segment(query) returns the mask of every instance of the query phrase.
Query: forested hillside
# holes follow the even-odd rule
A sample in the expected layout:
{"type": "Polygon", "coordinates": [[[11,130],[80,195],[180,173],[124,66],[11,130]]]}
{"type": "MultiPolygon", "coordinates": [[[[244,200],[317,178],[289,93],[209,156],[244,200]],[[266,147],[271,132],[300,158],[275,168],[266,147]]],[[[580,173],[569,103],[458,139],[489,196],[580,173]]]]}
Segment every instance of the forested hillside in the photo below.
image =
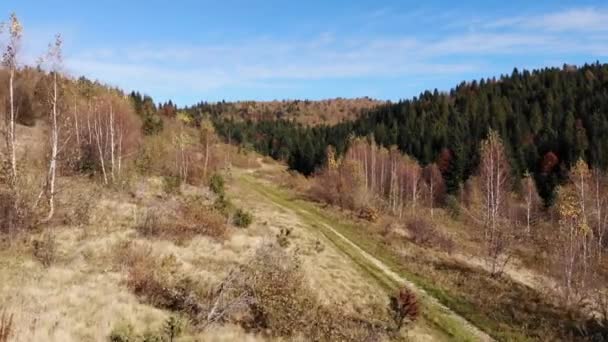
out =
{"type": "Polygon", "coordinates": [[[202,102],[184,109],[195,117],[199,117],[208,115],[219,116],[236,120],[250,120],[254,121],[267,120],[293,120],[299,123],[310,125],[326,124],[330,125],[339,123],[346,120],[355,120],[367,111],[385,103],[367,97],[350,99],[339,98],[314,101],[308,100],[256,101],[220,102],[214,103],[202,102]]]}
{"type": "Polygon", "coordinates": [[[472,173],[478,163],[480,141],[486,137],[490,128],[496,130],[505,142],[515,177],[529,171],[535,176],[541,195],[551,201],[554,187],[566,176],[566,170],[581,156],[591,165],[603,168],[608,164],[608,139],[604,136],[608,129],[608,65],[597,63],[580,67],[569,66],[530,71],[514,71],[509,75],[460,84],[448,93],[426,91],[418,97],[376,107],[357,120],[331,125],[307,127],[293,121],[285,120],[239,121],[216,114],[215,121],[219,132],[234,141],[250,144],[257,150],[275,158],[287,160],[291,168],[309,175],[324,161],[324,152],[328,145],[333,145],[339,154],[343,154],[351,136],[373,136],[376,141],[385,146],[396,145],[403,152],[416,158],[424,165],[437,160],[450,191],[455,191],[472,173]]]}

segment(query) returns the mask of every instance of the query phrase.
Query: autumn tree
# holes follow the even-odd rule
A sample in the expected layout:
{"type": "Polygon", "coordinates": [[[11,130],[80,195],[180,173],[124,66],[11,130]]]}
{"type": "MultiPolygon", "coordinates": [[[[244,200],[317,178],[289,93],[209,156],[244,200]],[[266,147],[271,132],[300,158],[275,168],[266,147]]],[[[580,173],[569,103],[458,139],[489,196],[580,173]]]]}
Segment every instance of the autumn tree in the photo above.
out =
{"type": "Polygon", "coordinates": [[[557,232],[556,239],[557,240],[555,262],[559,268],[560,284],[561,291],[567,303],[571,304],[575,300],[575,295],[580,293],[584,285],[586,272],[584,267],[585,259],[584,246],[586,238],[589,233],[589,227],[583,214],[576,188],[570,185],[558,188],[557,195],[557,211],[559,215],[559,228],[557,232]]]}
{"type": "Polygon", "coordinates": [[[590,170],[585,160],[579,159],[570,170],[568,182],[558,188],[556,207],[559,218],[558,225],[559,229],[553,237],[555,241],[555,257],[554,264],[557,268],[560,281],[560,288],[566,302],[570,304],[583,299],[600,289],[605,288],[603,281],[598,281],[602,263],[603,233],[606,217],[603,208],[606,202],[604,184],[602,173],[596,170],[590,170]]]}

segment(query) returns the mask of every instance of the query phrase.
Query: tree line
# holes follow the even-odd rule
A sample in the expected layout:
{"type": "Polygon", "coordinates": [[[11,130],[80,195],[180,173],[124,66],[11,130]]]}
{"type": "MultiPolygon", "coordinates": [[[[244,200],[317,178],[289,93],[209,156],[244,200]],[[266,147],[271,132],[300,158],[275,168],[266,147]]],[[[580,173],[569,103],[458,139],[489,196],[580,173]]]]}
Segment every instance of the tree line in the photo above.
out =
{"type": "Polygon", "coordinates": [[[463,82],[448,92],[427,91],[414,98],[378,106],[368,111],[356,120],[330,125],[306,126],[291,120],[239,120],[223,117],[221,110],[211,113],[219,133],[235,142],[246,144],[264,154],[287,161],[290,167],[307,175],[313,173],[325,160],[325,149],[331,144],[339,155],[344,154],[353,136],[373,136],[374,140],[385,147],[396,146],[403,152],[415,158],[423,165],[434,163],[444,166],[441,171],[449,191],[453,193],[459,190],[464,181],[470,177],[478,166],[480,142],[486,137],[490,129],[497,131],[504,141],[513,176],[519,180],[528,171],[537,182],[541,196],[548,202],[554,200],[554,188],[566,179],[568,169],[581,157],[592,166],[605,169],[608,164],[608,140],[603,133],[608,130],[608,65],[597,62],[579,67],[565,65],[561,68],[548,68],[532,71],[515,69],[510,75],[470,82],[463,82]]]}

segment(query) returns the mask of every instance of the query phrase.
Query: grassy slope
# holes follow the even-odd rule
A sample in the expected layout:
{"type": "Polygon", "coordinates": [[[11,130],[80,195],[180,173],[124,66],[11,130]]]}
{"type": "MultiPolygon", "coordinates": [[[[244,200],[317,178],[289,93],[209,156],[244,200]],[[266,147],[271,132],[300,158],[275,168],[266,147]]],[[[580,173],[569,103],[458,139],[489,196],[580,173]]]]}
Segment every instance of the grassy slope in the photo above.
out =
{"type": "MultiPolygon", "coordinates": [[[[318,208],[309,202],[293,199],[285,192],[257,181],[251,176],[244,175],[239,178],[241,183],[256,191],[276,204],[295,212],[310,226],[318,230],[340,250],[347,255],[371,277],[375,279],[389,294],[402,284],[372,263],[359,251],[334,232],[325,226],[328,225],[357,245],[361,249],[372,254],[393,270],[399,270],[400,275],[412,280],[419,287],[421,282],[410,274],[405,274],[397,265],[396,259],[379,246],[362,231],[351,225],[340,222],[326,212],[318,208]]],[[[470,326],[466,328],[455,315],[427,295],[422,295],[423,317],[425,321],[451,340],[468,341],[475,341],[480,339],[470,326]]],[[[422,286],[429,294],[428,289],[422,286]]]]}

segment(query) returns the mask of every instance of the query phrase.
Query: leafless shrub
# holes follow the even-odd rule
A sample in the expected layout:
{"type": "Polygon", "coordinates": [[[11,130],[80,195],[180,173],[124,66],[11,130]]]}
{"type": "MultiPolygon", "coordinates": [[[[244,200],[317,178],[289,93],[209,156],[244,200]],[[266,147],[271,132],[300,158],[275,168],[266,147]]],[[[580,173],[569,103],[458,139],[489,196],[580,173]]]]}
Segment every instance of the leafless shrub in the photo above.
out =
{"type": "Polygon", "coordinates": [[[290,245],[290,241],[291,229],[289,228],[281,228],[279,234],[276,236],[279,246],[286,248],[290,245]]]}
{"type": "Polygon", "coordinates": [[[162,232],[162,228],[160,224],[160,218],[156,210],[148,209],[138,218],[135,229],[141,234],[146,237],[159,236],[162,232]]]}
{"type": "Polygon", "coordinates": [[[13,314],[9,314],[5,311],[2,311],[2,313],[0,316],[0,342],[8,342],[11,337],[13,333],[14,326],[13,325],[13,314]]]}
{"type": "Polygon", "coordinates": [[[79,196],[75,202],[71,203],[69,207],[64,219],[64,223],[71,225],[78,226],[85,226],[89,224],[91,215],[92,205],[90,198],[83,196],[79,196]]]}
{"type": "Polygon", "coordinates": [[[57,244],[54,235],[50,232],[45,232],[42,237],[38,239],[34,239],[32,242],[32,252],[35,258],[40,261],[43,266],[48,268],[56,259],[57,244]]]}
{"type": "Polygon", "coordinates": [[[20,193],[16,193],[5,188],[3,188],[0,182],[0,233],[8,234],[10,238],[14,237],[14,234],[22,229],[30,227],[35,220],[35,216],[28,197],[29,193],[25,190],[20,193]]]}
{"type": "Polygon", "coordinates": [[[415,218],[407,222],[406,226],[411,236],[413,242],[420,245],[439,249],[448,253],[452,252],[454,248],[454,242],[452,238],[441,232],[430,222],[421,218],[415,218]]]}
{"type": "Polygon", "coordinates": [[[325,246],[321,241],[317,240],[315,242],[314,248],[317,253],[320,253],[324,251],[325,250],[325,246]]]}
{"type": "Polygon", "coordinates": [[[152,249],[149,245],[139,244],[131,240],[124,240],[126,241],[121,241],[115,245],[112,251],[112,256],[113,254],[115,264],[122,268],[126,268],[128,269],[147,262],[146,260],[153,257],[152,249]]]}

